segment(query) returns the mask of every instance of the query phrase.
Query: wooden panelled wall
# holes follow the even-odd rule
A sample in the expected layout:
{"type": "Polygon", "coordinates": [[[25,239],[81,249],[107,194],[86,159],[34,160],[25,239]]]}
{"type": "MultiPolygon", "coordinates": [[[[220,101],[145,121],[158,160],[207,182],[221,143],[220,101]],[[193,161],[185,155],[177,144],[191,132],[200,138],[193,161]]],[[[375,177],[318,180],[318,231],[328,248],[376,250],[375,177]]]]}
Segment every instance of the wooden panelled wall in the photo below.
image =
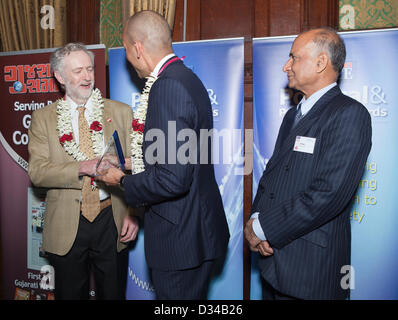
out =
{"type": "Polygon", "coordinates": [[[81,42],[85,44],[100,44],[100,0],[67,0],[67,42],[81,42]]]}
{"type": "MultiPolygon", "coordinates": [[[[253,100],[252,91],[252,48],[251,44],[252,38],[259,37],[289,35],[294,35],[311,28],[322,26],[329,26],[337,29],[339,12],[338,0],[186,0],[187,6],[184,8],[184,0],[177,0],[175,22],[173,32],[173,41],[184,41],[184,9],[186,13],[185,18],[185,41],[215,39],[237,37],[245,37],[245,73],[244,78],[245,88],[244,111],[245,129],[253,129],[252,115],[253,100]]],[[[89,44],[99,44],[99,18],[100,0],[68,0],[67,17],[68,26],[67,41],[79,41],[89,44]]],[[[252,176],[247,174],[244,178],[244,221],[248,220],[252,201],[252,176]]],[[[244,248],[244,299],[250,299],[250,253],[245,243],[244,248]]]]}

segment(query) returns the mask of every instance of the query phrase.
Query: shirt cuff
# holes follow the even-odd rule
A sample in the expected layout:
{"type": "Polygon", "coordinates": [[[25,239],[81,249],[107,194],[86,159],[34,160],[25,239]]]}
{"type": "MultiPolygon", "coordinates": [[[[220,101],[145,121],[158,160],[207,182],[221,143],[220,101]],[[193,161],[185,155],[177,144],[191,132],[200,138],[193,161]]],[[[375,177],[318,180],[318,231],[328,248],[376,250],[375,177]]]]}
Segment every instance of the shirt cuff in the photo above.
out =
{"type": "Polygon", "coordinates": [[[254,219],[252,226],[254,232],[259,239],[263,241],[267,240],[265,235],[263,231],[260,223],[258,218],[259,214],[259,212],[256,212],[251,215],[250,219],[254,219]]]}

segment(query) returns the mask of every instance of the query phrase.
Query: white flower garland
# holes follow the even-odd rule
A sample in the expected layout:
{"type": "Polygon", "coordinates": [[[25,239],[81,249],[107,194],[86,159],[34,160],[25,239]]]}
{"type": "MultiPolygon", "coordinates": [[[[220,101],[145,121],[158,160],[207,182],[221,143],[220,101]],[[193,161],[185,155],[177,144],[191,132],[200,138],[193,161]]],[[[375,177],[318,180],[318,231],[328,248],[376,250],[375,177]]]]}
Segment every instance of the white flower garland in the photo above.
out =
{"type": "MultiPolygon", "coordinates": [[[[144,88],[140,97],[140,102],[134,115],[133,126],[131,135],[132,159],[132,173],[136,174],[145,170],[142,146],[144,137],[143,132],[147,112],[149,95],[151,88],[158,77],[152,74],[147,78],[144,88]],[[134,128],[134,121],[139,128],[134,128]]],[[[81,152],[78,144],[73,136],[71,107],[66,99],[59,99],[57,102],[57,112],[58,116],[57,127],[60,141],[66,152],[78,161],[89,160],[87,156],[81,152]]],[[[97,157],[101,156],[102,152],[103,130],[103,115],[104,103],[100,91],[96,88],[92,94],[92,99],[93,107],[89,121],[91,125],[96,122],[100,125],[101,130],[92,130],[90,135],[93,143],[94,154],[97,157]]]]}
{"type": "Polygon", "coordinates": [[[145,171],[145,167],[143,159],[143,151],[142,147],[144,135],[143,133],[146,117],[147,112],[149,95],[151,88],[157,79],[157,76],[151,73],[152,74],[145,79],[147,79],[143,90],[140,97],[140,102],[135,113],[133,123],[133,130],[131,134],[132,160],[132,173],[135,174],[145,171]]]}
{"type": "MultiPolygon", "coordinates": [[[[71,107],[67,100],[63,99],[59,99],[57,103],[57,112],[58,116],[57,125],[57,129],[59,133],[60,141],[66,152],[78,161],[90,160],[85,154],[81,152],[79,146],[73,136],[73,134],[71,107]]],[[[96,157],[100,157],[102,152],[103,130],[103,113],[104,105],[100,90],[99,89],[95,89],[92,94],[92,99],[93,107],[89,121],[90,125],[97,122],[98,130],[91,130],[90,136],[92,140],[94,153],[96,157]]]]}

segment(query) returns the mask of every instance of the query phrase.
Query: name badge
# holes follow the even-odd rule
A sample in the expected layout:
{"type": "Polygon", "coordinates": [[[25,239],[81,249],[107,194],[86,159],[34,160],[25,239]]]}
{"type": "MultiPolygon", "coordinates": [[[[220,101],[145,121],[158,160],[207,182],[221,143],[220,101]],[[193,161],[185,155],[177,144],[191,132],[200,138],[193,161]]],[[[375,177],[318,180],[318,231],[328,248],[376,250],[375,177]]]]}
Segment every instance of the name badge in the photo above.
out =
{"type": "Polygon", "coordinates": [[[313,154],[316,140],[316,138],[307,137],[301,136],[297,136],[293,150],[293,151],[302,152],[306,153],[313,154]]]}

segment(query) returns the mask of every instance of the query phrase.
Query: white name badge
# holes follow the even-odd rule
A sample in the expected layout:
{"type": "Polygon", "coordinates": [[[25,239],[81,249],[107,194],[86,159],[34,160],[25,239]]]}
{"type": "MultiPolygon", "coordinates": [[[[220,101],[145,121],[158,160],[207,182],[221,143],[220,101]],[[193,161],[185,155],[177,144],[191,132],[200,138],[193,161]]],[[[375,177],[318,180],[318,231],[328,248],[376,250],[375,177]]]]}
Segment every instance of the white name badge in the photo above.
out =
{"type": "Polygon", "coordinates": [[[297,136],[293,150],[293,151],[302,152],[306,153],[313,154],[316,140],[316,138],[307,137],[301,136],[297,136]]]}

